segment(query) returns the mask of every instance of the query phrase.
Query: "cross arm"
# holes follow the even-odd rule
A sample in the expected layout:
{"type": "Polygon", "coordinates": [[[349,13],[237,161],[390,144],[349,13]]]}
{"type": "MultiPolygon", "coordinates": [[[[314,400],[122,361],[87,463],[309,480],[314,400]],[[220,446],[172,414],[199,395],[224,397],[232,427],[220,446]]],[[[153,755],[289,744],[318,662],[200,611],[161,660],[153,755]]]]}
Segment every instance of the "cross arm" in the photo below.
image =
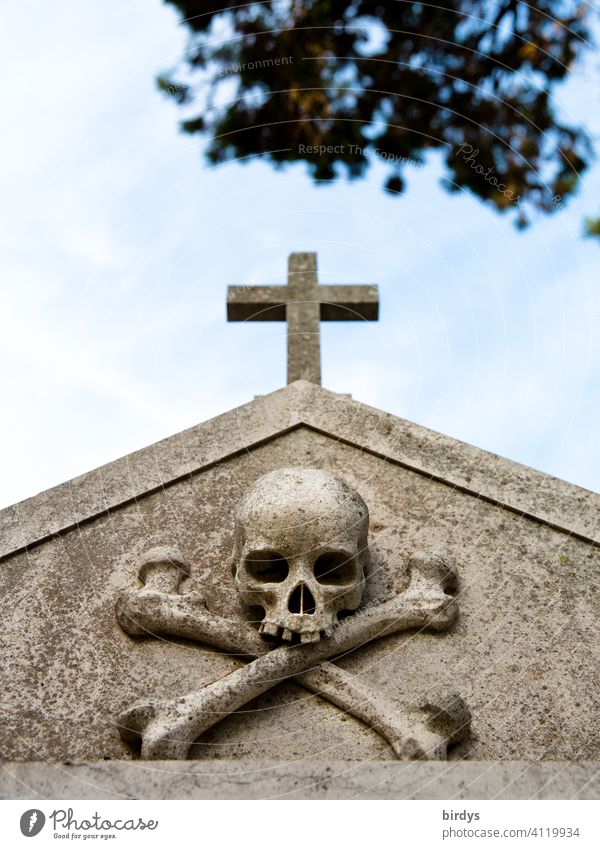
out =
{"type": "Polygon", "coordinates": [[[338,321],[363,320],[374,321],[378,319],[379,311],[379,295],[377,286],[371,285],[319,285],[318,290],[318,296],[320,303],[320,320],[325,321],[338,321]]]}
{"type": "Polygon", "coordinates": [[[232,321],[286,321],[286,287],[275,285],[266,285],[264,286],[229,286],[227,294],[227,320],[232,321]]]}
{"type": "MultiPolygon", "coordinates": [[[[379,307],[379,299],[378,288],[373,285],[320,285],[317,290],[316,297],[320,303],[320,320],[327,321],[367,320],[373,321],[378,319],[379,307]]],[[[266,286],[229,286],[227,296],[227,317],[229,321],[246,321],[250,320],[269,321],[286,321],[287,287],[276,285],[266,286]]]]}

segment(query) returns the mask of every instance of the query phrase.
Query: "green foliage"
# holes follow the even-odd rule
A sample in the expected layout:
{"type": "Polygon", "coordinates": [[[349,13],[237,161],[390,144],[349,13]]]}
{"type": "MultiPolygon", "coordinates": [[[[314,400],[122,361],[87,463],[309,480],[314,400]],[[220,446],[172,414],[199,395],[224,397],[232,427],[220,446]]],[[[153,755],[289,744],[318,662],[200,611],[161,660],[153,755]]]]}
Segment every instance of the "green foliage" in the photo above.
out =
{"type": "Polygon", "coordinates": [[[207,158],[213,163],[261,155],[277,165],[304,160],[315,180],[333,180],[345,172],[350,178],[360,177],[375,157],[385,160],[391,170],[385,186],[393,195],[403,191],[405,169],[420,163],[428,150],[443,150],[449,190],[467,189],[503,212],[512,210],[519,227],[527,223],[527,207],[550,212],[557,208],[552,199],[572,195],[592,156],[591,145],[583,129],[562,122],[550,97],[555,86],[566,77],[580,53],[589,47],[591,6],[579,0],[536,0],[535,4],[512,0],[436,0],[436,4],[383,0],[287,0],[242,4],[228,1],[164,0],[178,9],[191,37],[185,59],[186,84],[160,77],[159,87],[181,104],[194,105],[197,113],[182,123],[186,132],[207,134],[207,158]]]}
{"type": "Polygon", "coordinates": [[[600,218],[586,218],[584,223],[585,231],[585,236],[596,237],[600,237],[600,218]]]}

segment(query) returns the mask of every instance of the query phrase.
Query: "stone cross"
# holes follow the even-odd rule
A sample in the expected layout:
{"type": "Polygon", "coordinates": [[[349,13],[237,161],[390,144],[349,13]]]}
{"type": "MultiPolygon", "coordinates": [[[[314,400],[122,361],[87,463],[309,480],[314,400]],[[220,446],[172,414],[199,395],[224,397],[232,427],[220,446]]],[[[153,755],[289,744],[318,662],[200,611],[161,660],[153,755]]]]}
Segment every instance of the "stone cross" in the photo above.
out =
{"type": "Polygon", "coordinates": [[[303,378],[321,385],[320,338],[320,321],[378,320],[379,302],[377,287],[372,285],[319,285],[317,277],[317,253],[291,253],[288,262],[288,286],[275,285],[255,286],[229,286],[227,298],[227,317],[229,321],[287,321],[288,366],[287,383],[303,378]]]}

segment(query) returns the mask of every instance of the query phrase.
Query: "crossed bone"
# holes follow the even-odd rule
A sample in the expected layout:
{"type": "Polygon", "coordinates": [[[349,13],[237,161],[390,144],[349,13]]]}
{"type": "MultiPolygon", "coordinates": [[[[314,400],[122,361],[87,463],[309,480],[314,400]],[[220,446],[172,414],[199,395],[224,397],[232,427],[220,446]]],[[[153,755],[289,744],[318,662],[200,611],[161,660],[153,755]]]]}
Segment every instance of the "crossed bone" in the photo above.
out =
{"type": "Polygon", "coordinates": [[[232,654],[255,659],[200,690],[172,700],[142,702],[123,712],[117,720],[122,740],[135,744],[141,739],[141,756],[146,759],[186,759],[191,744],[205,731],[281,681],[291,679],[368,724],[388,742],[398,758],[445,759],[448,745],[468,736],[471,716],[462,698],[454,693],[438,693],[415,707],[401,712],[391,699],[373,693],[361,679],[327,660],[385,636],[409,629],[447,630],[456,618],[458,607],[450,593],[456,587],[456,571],[451,561],[441,555],[425,553],[416,555],[410,560],[410,584],[406,590],[384,603],[367,607],[339,622],[331,636],[316,643],[272,646],[248,624],[209,613],[203,597],[198,592],[179,593],[180,582],[190,573],[189,565],[176,548],[156,548],[144,555],[139,573],[144,588],[122,592],[116,603],[116,617],[122,629],[133,636],[170,636],[193,639],[232,654]]]}

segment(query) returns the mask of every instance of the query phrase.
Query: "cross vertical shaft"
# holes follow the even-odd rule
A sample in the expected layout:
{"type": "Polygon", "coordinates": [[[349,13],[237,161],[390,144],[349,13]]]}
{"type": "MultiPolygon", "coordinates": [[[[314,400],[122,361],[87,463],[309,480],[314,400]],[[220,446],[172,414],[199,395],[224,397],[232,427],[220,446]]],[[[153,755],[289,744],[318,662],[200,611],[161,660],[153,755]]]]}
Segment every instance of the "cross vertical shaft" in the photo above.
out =
{"type": "Polygon", "coordinates": [[[288,327],[287,346],[288,353],[287,372],[287,384],[300,379],[305,379],[320,385],[321,381],[320,336],[320,306],[317,289],[317,266],[315,253],[291,253],[288,262],[288,287],[289,293],[286,308],[286,315],[288,327]]]}

